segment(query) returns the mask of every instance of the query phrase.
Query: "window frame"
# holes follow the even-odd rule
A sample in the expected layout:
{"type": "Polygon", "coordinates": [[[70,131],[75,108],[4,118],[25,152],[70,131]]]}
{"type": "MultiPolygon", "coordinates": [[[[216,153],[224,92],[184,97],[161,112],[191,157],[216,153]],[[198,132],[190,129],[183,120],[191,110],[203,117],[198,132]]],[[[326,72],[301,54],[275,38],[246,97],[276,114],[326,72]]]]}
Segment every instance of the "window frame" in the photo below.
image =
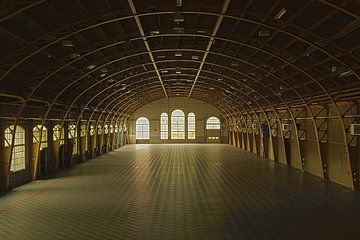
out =
{"type": "Polygon", "coordinates": [[[40,133],[41,135],[41,139],[40,150],[41,150],[48,147],[48,138],[47,140],[48,135],[48,131],[46,127],[46,126],[41,125],[37,124],[39,125],[35,125],[32,130],[33,139],[32,143],[40,143],[40,133]]]}
{"type": "Polygon", "coordinates": [[[169,118],[168,114],[164,112],[160,116],[160,139],[164,140],[168,140],[169,138],[169,118]]]}
{"type": "Polygon", "coordinates": [[[75,123],[70,123],[68,126],[68,138],[69,140],[72,139],[74,143],[73,146],[73,150],[72,155],[77,155],[78,153],[79,148],[78,147],[78,138],[77,133],[78,131],[75,123]]]}
{"type": "Polygon", "coordinates": [[[220,130],[221,128],[221,122],[219,118],[215,117],[209,117],[206,122],[206,130],[220,130]],[[216,119],[216,123],[215,121],[216,119]]]}
{"type": "Polygon", "coordinates": [[[53,141],[59,141],[61,146],[62,145],[65,143],[64,134],[64,128],[59,124],[58,124],[53,127],[53,141]]]}
{"type": "Polygon", "coordinates": [[[196,138],[196,116],[193,112],[189,112],[187,118],[187,131],[188,139],[193,140],[197,139],[196,138]]]}
{"type": "Polygon", "coordinates": [[[185,114],[182,110],[178,109],[175,109],[171,114],[171,139],[174,140],[184,140],[185,138],[185,114]]]}
{"type": "MultiPolygon", "coordinates": [[[[18,171],[26,170],[26,133],[25,128],[17,124],[15,134],[14,145],[12,149],[10,171],[13,172],[20,172],[18,171]]],[[[13,138],[13,134],[15,127],[15,125],[9,125],[11,126],[7,126],[4,130],[4,147],[11,147],[12,142],[13,138]]]]}
{"type": "Polygon", "coordinates": [[[135,136],[136,140],[149,140],[150,138],[150,121],[145,117],[140,117],[136,120],[135,127],[135,136]],[[144,122],[139,122],[142,120],[144,120],[144,122]],[[141,131],[137,130],[140,128],[141,128],[141,131]]]}

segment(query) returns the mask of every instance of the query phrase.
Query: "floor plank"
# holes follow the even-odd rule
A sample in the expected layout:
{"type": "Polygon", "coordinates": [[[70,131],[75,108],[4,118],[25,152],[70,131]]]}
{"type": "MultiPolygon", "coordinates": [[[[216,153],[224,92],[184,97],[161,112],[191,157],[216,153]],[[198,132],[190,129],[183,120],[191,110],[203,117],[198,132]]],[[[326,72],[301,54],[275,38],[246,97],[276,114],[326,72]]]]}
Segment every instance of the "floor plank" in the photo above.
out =
{"type": "Polygon", "coordinates": [[[182,145],[130,145],[77,166],[69,171],[61,178],[31,183],[15,189],[12,193],[0,198],[0,239],[12,240],[53,239],[247,239],[348,239],[355,234],[359,237],[358,229],[360,218],[360,193],[352,193],[347,189],[286,167],[258,157],[228,145],[182,145]]]}

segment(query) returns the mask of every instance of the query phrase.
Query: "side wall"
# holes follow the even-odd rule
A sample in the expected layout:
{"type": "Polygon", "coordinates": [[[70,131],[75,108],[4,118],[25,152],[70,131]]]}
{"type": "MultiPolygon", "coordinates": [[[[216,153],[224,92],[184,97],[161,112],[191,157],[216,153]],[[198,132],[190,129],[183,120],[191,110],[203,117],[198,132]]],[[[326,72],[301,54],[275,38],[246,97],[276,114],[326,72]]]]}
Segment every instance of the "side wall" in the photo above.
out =
{"type": "Polygon", "coordinates": [[[307,107],[303,106],[295,107],[291,109],[282,109],[270,110],[237,116],[226,116],[229,121],[230,134],[236,136],[242,136],[238,141],[230,141],[235,146],[239,146],[245,150],[255,153],[251,145],[253,132],[260,132],[261,138],[255,138],[256,145],[264,144],[265,156],[282,164],[293,167],[299,170],[342,185],[355,190],[359,190],[360,160],[360,132],[350,132],[352,124],[356,124],[360,125],[360,102],[353,102],[339,102],[336,106],[332,104],[315,104],[307,107]],[[269,135],[267,129],[270,129],[270,138],[266,137],[269,135]],[[235,144],[240,141],[243,144],[235,144]]]}

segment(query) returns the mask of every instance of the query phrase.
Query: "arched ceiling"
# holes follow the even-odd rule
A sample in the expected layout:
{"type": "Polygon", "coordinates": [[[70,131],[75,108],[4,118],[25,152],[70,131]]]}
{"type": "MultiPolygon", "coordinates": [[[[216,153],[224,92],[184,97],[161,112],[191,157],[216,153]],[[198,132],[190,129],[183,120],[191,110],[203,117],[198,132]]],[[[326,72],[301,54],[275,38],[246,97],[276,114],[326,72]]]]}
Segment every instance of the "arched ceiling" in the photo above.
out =
{"type": "Polygon", "coordinates": [[[25,117],[37,109],[37,114],[44,118],[60,113],[66,118],[71,112],[92,114],[96,112],[116,114],[130,114],[143,105],[157,99],[181,96],[199,99],[214,105],[226,114],[235,114],[269,108],[324,102],[334,102],[358,97],[360,92],[360,3],[356,1],[314,0],[268,0],[156,0],[66,0],[14,1],[7,0],[0,2],[0,101],[4,109],[12,109],[13,113],[2,109],[2,116],[9,112],[18,117],[25,117]]]}

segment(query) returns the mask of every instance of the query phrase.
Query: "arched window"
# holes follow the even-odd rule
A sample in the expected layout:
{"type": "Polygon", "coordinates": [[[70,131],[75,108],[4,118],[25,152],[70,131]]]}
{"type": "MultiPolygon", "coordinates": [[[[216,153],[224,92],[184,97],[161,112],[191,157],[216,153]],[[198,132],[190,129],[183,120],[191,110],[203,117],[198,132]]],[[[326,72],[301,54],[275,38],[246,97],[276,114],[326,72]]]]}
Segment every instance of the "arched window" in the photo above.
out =
{"type": "Polygon", "coordinates": [[[103,129],[101,125],[98,125],[97,129],[98,135],[101,135],[103,131],[103,129]]]}
{"type": "Polygon", "coordinates": [[[48,144],[47,143],[47,128],[44,126],[40,125],[36,125],[33,129],[33,143],[40,143],[40,134],[41,136],[41,141],[40,150],[44,148],[47,148],[48,144]],[[42,134],[41,132],[42,130],[42,134]]]}
{"type": "Polygon", "coordinates": [[[80,142],[82,148],[83,146],[84,148],[84,150],[87,151],[88,149],[88,145],[87,130],[87,125],[85,124],[81,124],[80,131],[80,137],[85,139],[85,143],[84,147],[82,144],[84,143],[80,142]]]}
{"type": "Polygon", "coordinates": [[[220,120],[218,118],[214,117],[209,117],[211,118],[208,118],[206,125],[206,129],[220,129],[220,120]]]}
{"type": "Polygon", "coordinates": [[[160,129],[160,135],[161,139],[168,139],[168,115],[167,113],[163,113],[161,114],[160,129]]]}
{"type": "Polygon", "coordinates": [[[64,130],[61,125],[55,125],[53,128],[53,141],[60,141],[60,145],[63,145],[64,143],[64,130]]]}
{"type": "Polygon", "coordinates": [[[73,146],[73,150],[72,154],[74,155],[78,154],[78,147],[77,136],[77,132],[76,125],[74,124],[69,124],[68,129],[68,135],[69,141],[71,138],[73,146]]]}
{"type": "Polygon", "coordinates": [[[193,113],[189,113],[188,116],[188,139],[195,139],[196,137],[196,127],[195,114],[193,113]]]}
{"type": "Polygon", "coordinates": [[[94,136],[96,131],[95,128],[95,127],[92,123],[90,126],[90,132],[89,130],[90,136],[94,136]]]}
{"type": "Polygon", "coordinates": [[[136,124],[136,139],[140,139],[138,140],[145,139],[150,139],[150,126],[149,121],[148,119],[144,117],[141,117],[137,119],[136,124]]]}
{"type": "Polygon", "coordinates": [[[109,130],[110,128],[110,133],[113,134],[114,132],[114,126],[112,125],[111,124],[109,130]]]}
{"type": "MultiPolygon", "coordinates": [[[[14,172],[22,170],[26,169],[25,168],[25,129],[20,126],[17,126],[16,129],[15,135],[14,146],[12,155],[11,160],[11,166],[10,170],[14,172]]],[[[12,136],[14,129],[14,125],[11,125],[5,129],[4,136],[4,146],[7,147],[11,147],[12,141],[12,136]]]]}
{"type": "Polygon", "coordinates": [[[87,133],[86,132],[86,124],[82,124],[81,126],[80,133],[80,137],[86,137],[87,133]]]}
{"type": "Polygon", "coordinates": [[[185,139],[185,115],[183,111],[179,110],[174,110],[171,115],[171,139],[185,139]]]}
{"type": "Polygon", "coordinates": [[[106,136],[109,132],[109,127],[106,123],[104,126],[104,133],[106,136]]]}
{"type": "Polygon", "coordinates": [[[119,132],[119,127],[116,123],[115,127],[115,131],[114,129],[115,133],[117,133],[119,132]]]}

